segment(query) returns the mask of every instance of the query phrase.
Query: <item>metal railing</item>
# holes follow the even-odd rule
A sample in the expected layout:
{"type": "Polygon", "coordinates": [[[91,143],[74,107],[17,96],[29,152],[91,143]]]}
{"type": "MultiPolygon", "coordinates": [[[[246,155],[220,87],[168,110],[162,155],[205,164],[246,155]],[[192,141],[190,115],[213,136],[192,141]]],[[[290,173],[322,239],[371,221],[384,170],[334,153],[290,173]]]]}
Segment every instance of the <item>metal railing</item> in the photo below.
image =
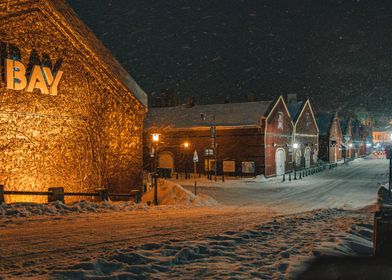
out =
{"type": "Polygon", "coordinates": [[[5,190],[4,186],[0,184],[0,204],[5,202],[5,195],[19,195],[42,196],[47,196],[48,203],[56,201],[60,201],[64,203],[66,196],[75,196],[98,197],[102,201],[108,201],[110,197],[119,197],[134,198],[137,203],[141,200],[141,190],[131,190],[130,193],[109,193],[109,190],[105,188],[96,189],[95,192],[64,192],[64,187],[55,187],[49,188],[47,192],[37,191],[21,191],[5,190]]]}

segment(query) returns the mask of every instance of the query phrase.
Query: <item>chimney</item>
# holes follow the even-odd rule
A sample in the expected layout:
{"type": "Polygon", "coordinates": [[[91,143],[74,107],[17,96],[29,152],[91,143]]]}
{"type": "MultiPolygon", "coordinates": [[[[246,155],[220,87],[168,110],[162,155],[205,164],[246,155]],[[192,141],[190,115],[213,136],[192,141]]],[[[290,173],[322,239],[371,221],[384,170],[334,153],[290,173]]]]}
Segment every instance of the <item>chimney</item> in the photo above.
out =
{"type": "Polygon", "coordinates": [[[293,102],[297,102],[298,101],[297,96],[297,94],[293,93],[295,94],[287,94],[287,103],[289,104],[293,102]]]}
{"type": "Polygon", "coordinates": [[[194,107],[195,103],[194,101],[194,97],[192,96],[188,98],[188,101],[185,106],[186,108],[190,108],[194,107]]]}

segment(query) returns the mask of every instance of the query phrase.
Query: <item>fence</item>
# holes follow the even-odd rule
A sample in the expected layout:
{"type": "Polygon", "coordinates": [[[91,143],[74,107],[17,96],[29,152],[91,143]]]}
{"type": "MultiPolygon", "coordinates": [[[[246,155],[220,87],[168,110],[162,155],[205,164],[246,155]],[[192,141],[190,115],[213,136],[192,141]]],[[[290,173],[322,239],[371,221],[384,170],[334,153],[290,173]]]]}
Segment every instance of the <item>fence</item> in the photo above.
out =
{"type": "Polygon", "coordinates": [[[293,170],[288,172],[283,175],[283,177],[282,182],[286,181],[287,177],[289,181],[294,180],[301,179],[308,176],[318,173],[327,169],[332,169],[337,167],[339,163],[331,163],[327,164],[325,163],[323,164],[308,168],[302,168],[293,170]]]}
{"type": "Polygon", "coordinates": [[[5,190],[3,185],[0,185],[0,204],[5,202],[5,195],[22,195],[43,196],[47,196],[48,202],[60,201],[64,203],[65,196],[79,196],[98,197],[102,201],[108,201],[110,197],[125,197],[130,198],[134,197],[136,202],[140,202],[141,194],[140,190],[133,190],[128,194],[109,193],[108,189],[104,188],[96,189],[96,191],[91,193],[83,192],[64,192],[64,187],[55,187],[49,188],[47,192],[20,191],[11,191],[5,190]]]}

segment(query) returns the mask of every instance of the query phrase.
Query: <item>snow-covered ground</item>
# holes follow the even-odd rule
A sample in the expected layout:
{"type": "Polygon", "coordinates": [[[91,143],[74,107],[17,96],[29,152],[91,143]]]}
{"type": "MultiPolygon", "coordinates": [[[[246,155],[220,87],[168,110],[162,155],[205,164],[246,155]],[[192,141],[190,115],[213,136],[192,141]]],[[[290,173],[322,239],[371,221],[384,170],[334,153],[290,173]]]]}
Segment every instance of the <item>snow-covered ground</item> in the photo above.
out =
{"type": "MultiPolygon", "coordinates": [[[[253,178],[219,181],[211,181],[204,178],[198,179],[199,191],[212,197],[219,202],[226,205],[233,205],[245,207],[249,207],[262,205],[275,211],[296,212],[305,211],[322,208],[336,208],[351,209],[360,208],[375,202],[379,186],[388,180],[388,161],[383,159],[359,159],[332,169],[328,169],[322,172],[296,180],[282,182],[282,178],[273,178],[265,180],[261,180],[257,178],[253,178]]],[[[190,190],[193,190],[193,180],[180,180],[172,179],[173,182],[177,182],[190,190]]]]}
{"type": "MultiPolygon", "coordinates": [[[[202,204],[194,203],[195,199],[190,192],[184,192],[176,184],[162,183],[160,200],[165,196],[168,202],[181,201],[184,205],[150,206],[143,204],[136,206],[131,203],[97,205],[86,202],[68,206],[55,205],[39,206],[43,212],[36,214],[20,215],[4,214],[4,206],[0,223],[0,275],[7,279],[19,279],[23,277],[62,279],[165,279],[170,278],[193,279],[207,278],[242,279],[288,279],[304,268],[310,259],[322,255],[369,255],[371,251],[371,241],[374,206],[379,185],[387,180],[387,160],[359,160],[344,166],[295,181],[283,183],[275,179],[265,181],[256,179],[228,180],[224,183],[199,180],[199,192],[204,194],[202,204]],[[45,206],[57,209],[47,215],[45,206]],[[219,204],[207,197],[212,196],[219,204]]],[[[187,180],[189,190],[193,190],[191,181],[187,180]]],[[[151,201],[150,193],[145,199],[151,201]]]]}

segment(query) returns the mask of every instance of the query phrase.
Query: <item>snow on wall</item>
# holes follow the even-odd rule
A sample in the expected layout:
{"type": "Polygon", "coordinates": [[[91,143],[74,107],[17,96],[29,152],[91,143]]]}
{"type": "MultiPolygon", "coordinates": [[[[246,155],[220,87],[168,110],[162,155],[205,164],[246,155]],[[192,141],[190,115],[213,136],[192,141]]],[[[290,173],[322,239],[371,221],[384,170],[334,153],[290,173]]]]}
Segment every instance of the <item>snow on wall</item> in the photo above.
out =
{"type": "MultiPolygon", "coordinates": [[[[145,109],[130,92],[110,80],[96,58],[92,58],[79,42],[69,33],[72,27],[43,1],[23,1],[23,5],[10,4],[6,14],[0,13],[0,23],[2,27],[0,34],[1,53],[0,108],[0,183],[5,185],[6,190],[46,191],[48,187],[59,186],[64,187],[66,191],[91,191],[104,185],[116,192],[127,192],[132,188],[137,188],[141,182],[142,150],[141,132],[145,109]],[[46,65],[54,71],[61,69],[64,73],[60,82],[57,96],[44,95],[38,90],[31,93],[6,89],[4,77],[4,58],[10,58],[23,62],[29,74],[32,65],[46,65]]],[[[6,196],[6,202],[23,201],[45,202],[47,197],[6,196]]]]}

